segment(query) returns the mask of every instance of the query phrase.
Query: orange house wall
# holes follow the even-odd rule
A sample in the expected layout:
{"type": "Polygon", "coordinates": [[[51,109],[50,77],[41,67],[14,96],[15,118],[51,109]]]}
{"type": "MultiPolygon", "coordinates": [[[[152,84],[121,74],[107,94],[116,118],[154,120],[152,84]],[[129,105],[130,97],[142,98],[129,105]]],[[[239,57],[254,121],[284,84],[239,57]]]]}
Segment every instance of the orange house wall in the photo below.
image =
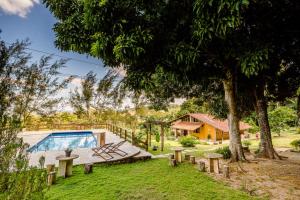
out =
{"type": "MultiPolygon", "coordinates": [[[[215,141],[222,140],[222,131],[219,130],[212,126],[208,124],[204,124],[200,129],[200,133],[198,133],[190,132],[190,134],[202,140],[204,140],[208,139],[208,135],[210,134],[211,136],[210,140],[215,141]]],[[[229,133],[227,132],[223,132],[223,138],[224,140],[229,139],[229,133]]]]}
{"type": "MultiPolygon", "coordinates": [[[[196,133],[192,131],[189,131],[189,134],[202,140],[207,140],[208,134],[212,135],[210,139],[213,141],[227,140],[229,139],[229,132],[223,132],[223,134],[222,135],[222,131],[217,129],[214,127],[208,124],[204,124],[200,129],[200,133],[196,133]]],[[[240,131],[240,134],[243,134],[244,132],[245,131],[240,131]]]]}
{"type": "Polygon", "coordinates": [[[207,124],[204,124],[200,129],[200,133],[192,133],[192,135],[199,138],[200,139],[205,140],[207,139],[209,134],[211,135],[211,138],[209,139],[214,140],[216,139],[216,135],[215,133],[216,129],[212,126],[207,124]]]}

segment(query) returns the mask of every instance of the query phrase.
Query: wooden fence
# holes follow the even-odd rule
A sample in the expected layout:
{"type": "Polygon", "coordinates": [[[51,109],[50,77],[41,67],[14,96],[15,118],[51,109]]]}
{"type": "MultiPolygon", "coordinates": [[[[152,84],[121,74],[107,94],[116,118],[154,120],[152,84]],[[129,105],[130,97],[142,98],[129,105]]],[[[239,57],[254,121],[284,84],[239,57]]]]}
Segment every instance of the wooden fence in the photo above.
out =
{"type": "Polygon", "coordinates": [[[143,139],[141,139],[137,138],[134,131],[132,130],[127,129],[111,124],[107,124],[106,127],[106,129],[126,140],[134,145],[144,149],[147,151],[148,151],[148,137],[147,137],[144,142],[143,139]]]}
{"type": "Polygon", "coordinates": [[[25,127],[27,131],[31,131],[48,130],[80,130],[95,129],[99,129],[106,128],[107,127],[105,123],[96,123],[98,124],[92,123],[85,123],[79,124],[75,123],[63,124],[57,124],[43,123],[39,123],[41,124],[33,125],[26,125],[26,127],[25,127]]]}

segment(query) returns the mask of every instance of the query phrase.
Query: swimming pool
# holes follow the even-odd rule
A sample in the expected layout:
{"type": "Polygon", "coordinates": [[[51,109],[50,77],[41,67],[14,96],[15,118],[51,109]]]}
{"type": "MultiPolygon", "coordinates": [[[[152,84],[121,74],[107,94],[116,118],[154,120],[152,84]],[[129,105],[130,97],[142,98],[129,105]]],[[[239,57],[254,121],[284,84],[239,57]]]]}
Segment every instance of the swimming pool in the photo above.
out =
{"type": "Polygon", "coordinates": [[[97,141],[92,132],[90,131],[82,131],[78,132],[55,132],[50,134],[42,140],[27,150],[30,152],[46,151],[55,150],[63,150],[67,148],[75,149],[78,148],[89,148],[96,147],[97,141]]]}

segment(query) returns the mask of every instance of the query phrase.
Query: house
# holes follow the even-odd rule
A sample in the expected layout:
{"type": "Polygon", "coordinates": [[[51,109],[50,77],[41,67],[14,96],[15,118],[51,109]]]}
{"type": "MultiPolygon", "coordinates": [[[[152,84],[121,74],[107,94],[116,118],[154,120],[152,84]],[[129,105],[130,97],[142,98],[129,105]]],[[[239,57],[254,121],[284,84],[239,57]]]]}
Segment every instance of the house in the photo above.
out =
{"type": "MultiPolygon", "coordinates": [[[[209,139],[212,141],[220,141],[224,140],[229,139],[229,133],[228,120],[220,120],[211,115],[200,113],[191,113],[183,116],[171,122],[171,129],[176,137],[180,136],[193,135],[201,140],[205,140],[209,139]]],[[[240,122],[240,134],[243,134],[245,130],[246,130],[252,127],[246,123],[240,122]]]]}

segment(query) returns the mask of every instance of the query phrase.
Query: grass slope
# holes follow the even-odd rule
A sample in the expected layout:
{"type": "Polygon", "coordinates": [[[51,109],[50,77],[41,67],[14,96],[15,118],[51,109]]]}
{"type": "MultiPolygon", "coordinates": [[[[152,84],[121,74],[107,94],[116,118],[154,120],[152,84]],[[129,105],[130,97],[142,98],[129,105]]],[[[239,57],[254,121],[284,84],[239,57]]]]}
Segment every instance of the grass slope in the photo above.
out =
{"type": "Polygon", "coordinates": [[[207,200],[211,199],[215,200],[222,199],[239,200],[254,199],[245,193],[230,188],[214,180],[203,173],[199,173],[195,167],[187,163],[182,164],[178,167],[174,168],[169,167],[167,159],[157,159],[149,161],[127,164],[107,166],[96,166],[93,173],[87,175],[83,173],[83,166],[75,166],[72,177],[65,179],[59,178],[56,185],[53,185],[47,193],[47,196],[51,199],[68,199],[77,200],[90,199],[101,200],[128,199],[132,200],[136,199],[159,200],[169,199],[176,200],[190,200],[195,199],[199,200],[203,199],[207,200]]]}

